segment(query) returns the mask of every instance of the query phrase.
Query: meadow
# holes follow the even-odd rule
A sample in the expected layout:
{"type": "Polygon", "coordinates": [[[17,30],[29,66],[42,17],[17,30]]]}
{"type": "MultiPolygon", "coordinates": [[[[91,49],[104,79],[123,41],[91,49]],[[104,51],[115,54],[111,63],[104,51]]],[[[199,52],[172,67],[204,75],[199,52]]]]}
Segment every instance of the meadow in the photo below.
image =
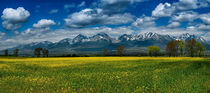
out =
{"type": "Polygon", "coordinates": [[[26,58],[0,57],[0,93],[70,93],[74,92],[79,93],[104,93],[144,93],[142,92],[149,93],[210,93],[210,58],[201,58],[179,57],[174,58],[164,57],[86,57],[58,58],[26,58]]]}

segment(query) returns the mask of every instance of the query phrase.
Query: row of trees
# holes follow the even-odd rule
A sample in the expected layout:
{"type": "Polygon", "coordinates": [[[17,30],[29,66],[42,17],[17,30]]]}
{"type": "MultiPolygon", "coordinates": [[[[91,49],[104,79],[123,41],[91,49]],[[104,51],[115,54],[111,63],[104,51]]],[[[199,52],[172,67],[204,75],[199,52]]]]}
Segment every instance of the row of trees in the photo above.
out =
{"type": "Polygon", "coordinates": [[[47,49],[43,48],[37,48],[34,50],[34,54],[38,57],[40,57],[42,54],[44,57],[48,57],[49,55],[49,51],[47,49]]]}
{"type": "MultiPolygon", "coordinates": [[[[116,55],[121,56],[122,56],[125,49],[125,46],[121,45],[120,44],[117,48],[117,50],[116,55]]],[[[108,50],[105,48],[103,51],[104,56],[106,56],[108,54],[108,50]]]]}
{"type": "MultiPolygon", "coordinates": [[[[13,55],[17,57],[19,52],[19,49],[15,49],[14,51],[13,49],[13,55]]],[[[4,50],[4,54],[5,56],[9,56],[9,50],[7,49],[8,50],[4,50]]]]}
{"type": "Polygon", "coordinates": [[[187,40],[189,41],[185,42],[181,40],[173,41],[168,43],[166,49],[167,54],[170,56],[180,56],[187,55],[192,57],[196,56],[200,56],[200,57],[204,55],[204,51],[206,50],[205,46],[200,42],[199,42],[194,39],[190,39],[192,40],[187,40]]]}
{"type": "MultiPolygon", "coordinates": [[[[34,54],[38,57],[42,56],[41,55],[42,53],[44,57],[48,57],[49,53],[50,52],[46,49],[42,48],[37,48],[34,50],[34,54]]],[[[17,57],[19,54],[19,49],[15,49],[14,51],[13,49],[13,55],[17,57]]],[[[5,51],[4,49],[4,54],[5,56],[9,56],[9,51],[7,48],[5,51]]]]}
{"type": "MultiPolygon", "coordinates": [[[[190,39],[192,40],[189,40],[185,42],[182,40],[177,40],[169,42],[166,47],[166,54],[169,56],[182,56],[184,55],[194,57],[194,56],[198,56],[200,57],[204,55],[204,51],[206,50],[205,46],[200,42],[199,42],[194,39],[190,39]]],[[[149,46],[148,49],[148,55],[151,56],[157,56],[159,54],[160,50],[160,48],[156,46],[149,46]]]]}

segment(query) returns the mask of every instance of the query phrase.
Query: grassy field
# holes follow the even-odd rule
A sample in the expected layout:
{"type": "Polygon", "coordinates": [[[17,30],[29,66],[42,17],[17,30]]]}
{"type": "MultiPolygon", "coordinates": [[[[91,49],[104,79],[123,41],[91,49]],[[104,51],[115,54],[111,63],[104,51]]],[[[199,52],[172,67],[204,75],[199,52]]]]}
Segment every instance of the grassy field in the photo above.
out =
{"type": "Polygon", "coordinates": [[[63,93],[68,92],[85,93],[89,92],[96,93],[109,92],[120,93],[129,92],[140,93],[144,92],[149,93],[210,93],[210,58],[192,58],[182,57],[174,58],[160,57],[156,58],[146,57],[89,57],[67,58],[5,58],[1,57],[0,60],[0,93],[63,93]]]}

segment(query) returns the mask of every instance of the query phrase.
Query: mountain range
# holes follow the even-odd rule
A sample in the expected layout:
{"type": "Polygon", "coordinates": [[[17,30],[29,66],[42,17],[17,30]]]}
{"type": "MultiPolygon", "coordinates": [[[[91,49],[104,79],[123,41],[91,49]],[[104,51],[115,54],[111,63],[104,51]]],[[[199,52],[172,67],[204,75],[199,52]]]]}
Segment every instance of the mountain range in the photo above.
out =
{"type": "Polygon", "coordinates": [[[199,36],[193,35],[188,34],[188,33],[177,36],[163,35],[155,33],[149,32],[143,34],[135,35],[124,34],[115,39],[116,38],[112,38],[107,34],[102,32],[97,34],[90,37],[85,36],[81,34],[77,35],[74,39],[66,38],[64,39],[54,43],[49,41],[38,42],[34,42],[29,44],[21,45],[9,49],[9,50],[13,50],[17,48],[20,50],[20,54],[25,54],[29,55],[33,54],[33,50],[38,47],[45,48],[49,50],[51,54],[58,55],[75,53],[84,54],[93,54],[102,53],[105,48],[111,52],[115,52],[116,51],[116,47],[120,45],[124,45],[129,53],[142,51],[140,52],[146,52],[147,47],[151,45],[155,45],[160,47],[160,48],[164,50],[167,43],[173,40],[182,40],[186,41],[191,39],[193,38],[197,41],[201,42],[206,46],[209,51],[210,47],[210,44],[203,38],[199,36]]]}

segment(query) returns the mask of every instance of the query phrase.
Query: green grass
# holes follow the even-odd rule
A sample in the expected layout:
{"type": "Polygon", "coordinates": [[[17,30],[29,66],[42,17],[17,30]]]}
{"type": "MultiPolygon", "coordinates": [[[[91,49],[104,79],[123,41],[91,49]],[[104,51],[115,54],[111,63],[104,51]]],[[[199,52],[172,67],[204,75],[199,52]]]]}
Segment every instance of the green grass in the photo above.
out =
{"type": "Polygon", "coordinates": [[[152,93],[210,93],[210,58],[155,58],[121,57],[91,57],[85,58],[81,57],[79,58],[0,58],[0,93],[52,93],[77,92],[83,93],[90,92],[94,93],[111,92],[117,93],[132,92],[143,93],[141,92],[152,93]]]}

